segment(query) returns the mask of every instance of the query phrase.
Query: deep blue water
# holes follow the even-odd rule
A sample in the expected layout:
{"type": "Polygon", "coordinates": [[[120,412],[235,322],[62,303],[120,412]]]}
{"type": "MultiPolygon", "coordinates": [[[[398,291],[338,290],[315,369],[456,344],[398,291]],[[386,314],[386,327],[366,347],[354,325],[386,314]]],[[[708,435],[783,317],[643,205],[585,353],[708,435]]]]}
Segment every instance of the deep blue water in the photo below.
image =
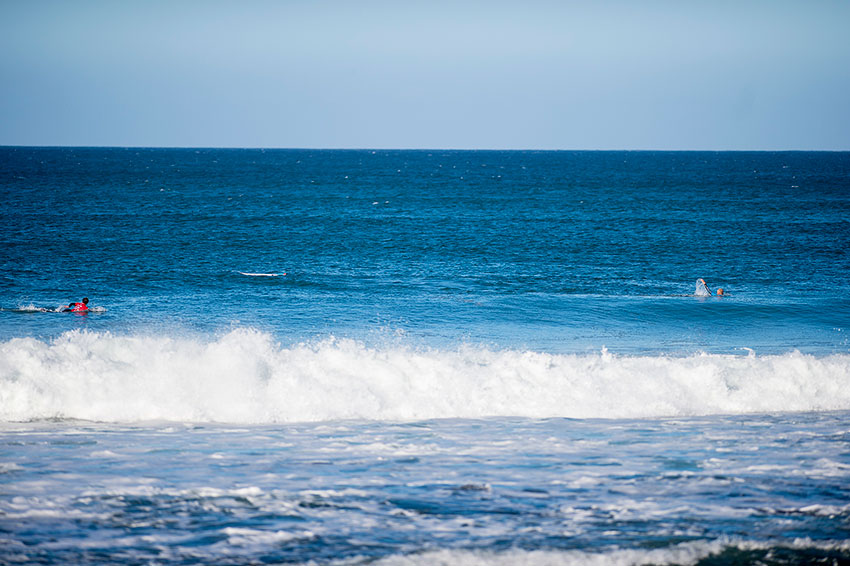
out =
{"type": "Polygon", "coordinates": [[[765,564],[850,563],[850,158],[848,152],[608,152],[0,148],[0,564],[311,564],[360,565],[765,564]],[[87,315],[60,311],[85,295],[91,302],[87,315]],[[698,277],[725,296],[694,296],[698,277]]]}
{"type": "MultiPolygon", "coordinates": [[[[53,308],[86,295],[109,312],[85,321],[86,329],[118,331],[168,327],[214,332],[238,323],[270,331],[285,341],[329,334],[364,338],[378,329],[404,332],[427,343],[475,342],[565,352],[602,348],[638,352],[727,352],[747,346],[762,352],[847,352],[850,215],[850,153],[585,152],[56,149],[7,148],[0,150],[0,177],[3,181],[2,288],[4,309],[33,305],[53,308]],[[730,294],[720,301],[695,301],[689,297],[699,276],[730,294]],[[239,273],[287,273],[279,277],[249,277],[239,273]]],[[[80,324],[73,317],[2,317],[0,336],[51,336],[80,324]]]]}

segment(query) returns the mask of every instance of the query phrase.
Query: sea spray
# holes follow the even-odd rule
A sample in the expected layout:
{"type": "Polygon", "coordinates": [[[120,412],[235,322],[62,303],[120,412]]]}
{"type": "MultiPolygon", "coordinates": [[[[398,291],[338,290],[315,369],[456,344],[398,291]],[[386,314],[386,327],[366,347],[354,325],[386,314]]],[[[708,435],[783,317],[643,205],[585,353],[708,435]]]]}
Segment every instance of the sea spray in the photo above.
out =
{"type": "Polygon", "coordinates": [[[498,416],[592,418],[621,418],[850,409],[850,355],[836,354],[820,357],[794,352],[770,356],[698,354],[678,357],[661,355],[626,356],[604,351],[587,354],[556,354],[465,345],[449,350],[397,345],[372,348],[354,340],[329,338],[311,343],[283,346],[267,333],[251,329],[238,329],[211,339],[70,331],[51,341],[20,337],[0,344],[0,420],[9,422],[51,418],[120,422],[155,420],[203,422],[265,423],[355,419],[404,421],[437,418],[473,418],[498,416]]]}

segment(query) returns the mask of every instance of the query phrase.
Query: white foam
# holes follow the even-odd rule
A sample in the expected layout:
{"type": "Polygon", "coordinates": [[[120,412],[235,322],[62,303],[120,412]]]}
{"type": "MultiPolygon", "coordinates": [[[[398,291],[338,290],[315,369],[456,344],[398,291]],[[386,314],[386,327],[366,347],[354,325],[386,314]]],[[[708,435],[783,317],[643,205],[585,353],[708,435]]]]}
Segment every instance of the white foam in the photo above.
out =
{"type": "Polygon", "coordinates": [[[704,280],[700,278],[696,280],[695,285],[695,289],[694,296],[711,296],[712,294],[704,280]]]}
{"type": "Polygon", "coordinates": [[[272,277],[285,276],[287,273],[267,273],[247,272],[243,272],[239,271],[238,273],[244,276],[257,277],[272,277]]]}
{"type": "Polygon", "coordinates": [[[302,531],[292,532],[279,530],[275,531],[264,531],[255,529],[228,527],[222,531],[227,538],[228,544],[236,546],[263,546],[290,542],[294,540],[315,538],[314,532],[306,531],[302,531]]]}
{"type": "MultiPolygon", "coordinates": [[[[695,564],[711,556],[715,556],[730,548],[747,551],[767,550],[773,548],[834,550],[848,551],[847,542],[815,541],[808,539],[796,539],[784,541],[780,544],[724,538],[715,540],[687,542],[665,548],[647,549],[616,548],[609,550],[529,550],[513,549],[499,552],[468,550],[436,550],[415,554],[391,556],[374,562],[376,566],[510,566],[518,565],[537,566],[633,566],[671,564],[684,565],[695,564]]],[[[360,562],[343,560],[335,563],[339,566],[360,562]]]]}
{"type": "Polygon", "coordinates": [[[5,474],[23,470],[21,466],[16,463],[12,462],[0,462],[0,474],[5,474]]]}
{"type": "Polygon", "coordinates": [[[15,312],[24,313],[54,312],[61,312],[66,306],[62,306],[50,308],[46,307],[40,307],[31,303],[24,305],[22,304],[11,310],[15,312]]]}
{"type": "Polygon", "coordinates": [[[402,346],[371,348],[352,340],[330,340],[284,348],[266,333],[241,328],[211,341],[167,337],[129,336],[73,331],[49,342],[23,337],[0,343],[0,421],[66,418],[113,422],[151,421],[267,423],[348,419],[407,420],[501,416],[594,418],[622,418],[796,411],[850,410],[850,354],[817,357],[796,352],[770,356],[694,355],[686,357],[654,356],[618,356],[606,352],[584,355],[564,355],[463,346],[453,350],[416,349],[402,346]]]}
{"type": "Polygon", "coordinates": [[[27,313],[32,312],[49,312],[52,310],[45,307],[38,307],[31,303],[27,305],[19,305],[15,310],[19,312],[23,312],[27,313]]]}
{"type": "MultiPolygon", "coordinates": [[[[68,310],[69,306],[65,304],[55,307],[40,307],[31,303],[26,305],[19,305],[13,309],[9,309],[13,312],[24,313],[54,313],[73,312],[68,310]]],[[[81,313],[94,312],[100,313],[107,312],[107,308],[100,306],[91,306],[85,311],[76,311],[81,313]]]]}

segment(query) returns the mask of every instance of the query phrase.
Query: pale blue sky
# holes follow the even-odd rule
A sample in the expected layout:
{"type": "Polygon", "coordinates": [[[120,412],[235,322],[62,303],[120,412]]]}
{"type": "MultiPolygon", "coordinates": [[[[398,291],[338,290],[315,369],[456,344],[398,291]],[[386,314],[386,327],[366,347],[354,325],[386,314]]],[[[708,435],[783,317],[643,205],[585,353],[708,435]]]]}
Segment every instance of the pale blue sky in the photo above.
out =
{"type": "Polygon", "coordinates": [[[504,2],[283,0],[277,1],[0,1],[0,145],[64,145],[224,147],[638,149],[850,149],[850,1],[542,1],[504,2]]]}

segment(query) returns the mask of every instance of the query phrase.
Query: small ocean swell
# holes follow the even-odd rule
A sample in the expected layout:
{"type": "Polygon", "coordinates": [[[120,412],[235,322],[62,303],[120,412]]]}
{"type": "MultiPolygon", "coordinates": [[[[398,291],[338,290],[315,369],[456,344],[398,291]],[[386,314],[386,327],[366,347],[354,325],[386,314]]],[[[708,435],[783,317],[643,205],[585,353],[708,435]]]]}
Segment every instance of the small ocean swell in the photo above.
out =
{"type": "Polygon", "coordinates": [[[193,422],[271,423],[354,419],[403,421],[440,418],[473,418],[498,416],[592,418],[627,418],[850,409],[850,355],[840,354],[818,357],[795,352],[778,355],[621,356],[606,352],[570,355],[514,350],[497,350],[466,345],[450,350],[426,349],[403,346],[369,347],[355,340],[330,338],[313,343],[283,346],[268,333],[239,328],[217,338],[206,340],[165,336],[118,335],[80,331],[68,332],[51,341],[20,337],[0,343],[0,421],[8,422],[55,418],[116,422],[159,420],[193,422]]]}

